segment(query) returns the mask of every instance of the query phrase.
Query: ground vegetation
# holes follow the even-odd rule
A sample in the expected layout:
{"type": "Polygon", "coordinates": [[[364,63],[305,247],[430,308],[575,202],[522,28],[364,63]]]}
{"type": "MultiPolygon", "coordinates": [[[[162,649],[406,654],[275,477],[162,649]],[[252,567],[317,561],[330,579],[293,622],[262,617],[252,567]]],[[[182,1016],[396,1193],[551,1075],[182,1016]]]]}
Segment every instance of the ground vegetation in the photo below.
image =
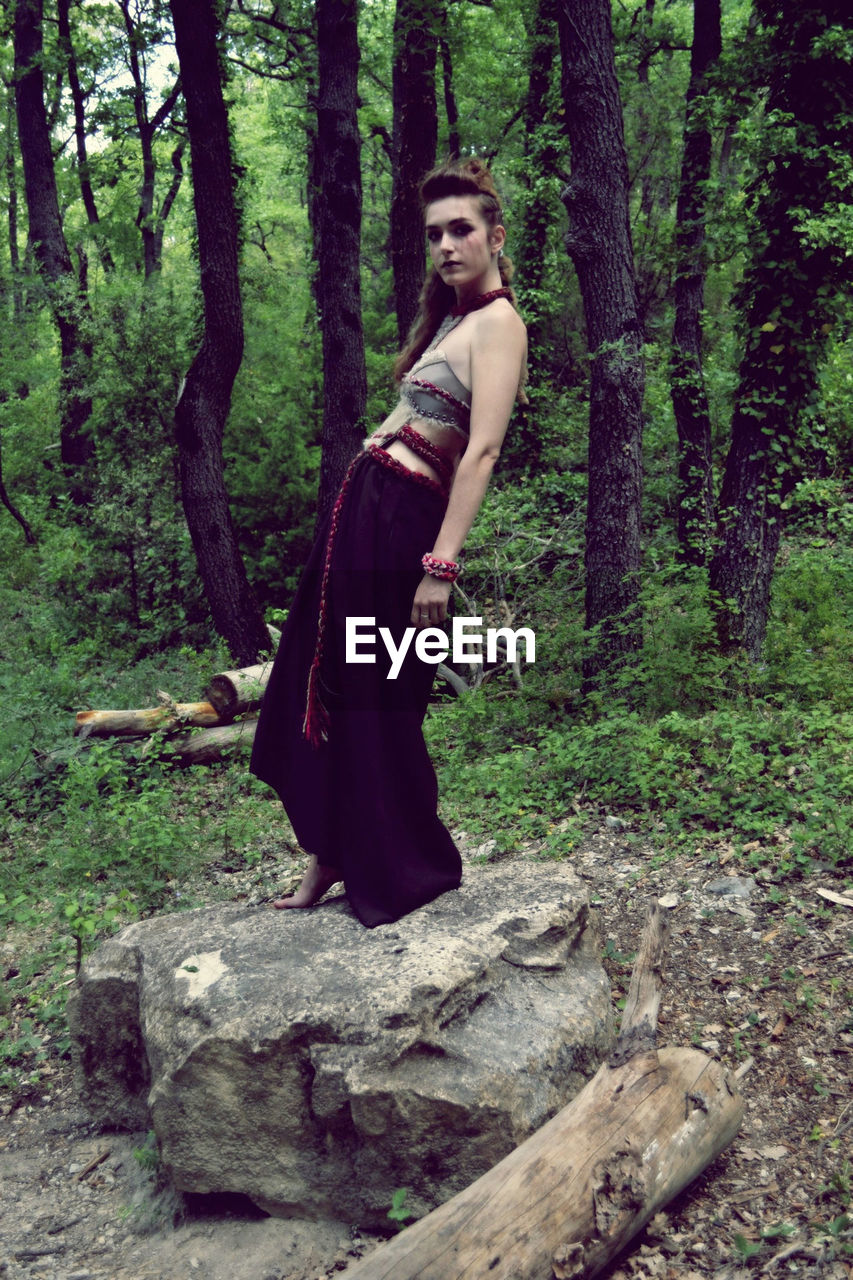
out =
{"type": "MultiPolygon", "coordinates": [[[[230,266],[217,295],[198,206],[207,179],[167,5],[149,0],[118,6],[5,0],[0,13],[0,194],[0,653],[0,915],[5,929],[0,1082],[9,1111],[50,1106],[68,1080],[63,998],[78,962],[106,933],[145,914],[202,904],[215,883],[265,899],[297,871],[278,805],[249,778],[239,753],[205,769],[177,771],[166,743],[72,738],[73,712],[88,707],[149,707],[163,689],[177,702],[200,698],[212,674],[258,653],[287,608],[317,519],[361,430],[387,413],[398,330],[391,206],[407,130],[395,116],[394,65],[408,47],[435,70],[438,156],[453,148],[487,157],[503,192],[518,295],[532,332],[528,406],[519,406],[496,477],[470,537],[454,608],[491,626],[531,627],[537,636],[536,664],[456,668],[455,688],[438,681],[427,724],[446,819],[476,858],[584,859],[601,831],[625,834],[596,846],[605,871],[623,861],[650,890],[732,875],[760,886],[761,912],[726,941],[750,1007],[716,999],[723,987],[688,965],[671,1032],[718,1040],[720,1053],[763,1063],[748,1085],[767,1102],[761,1203],[747,1200],[751,1156],[723,1186],[741,1216],[726,1248],[688,1256],[698,1274],[753,1272],[783,1250],[788,1223],[817,1268],[848,1257],[850,1189],[838,1071],[849,1076],[849,908],[815,894],[850,896],[853,580],[851,311],[850,18],[844,5],[723,4],[719,37],[699,59],[695,20],[714,21],[712,4],[555,5],[518,0],[428,6],[435,31],[413,26],[412,10],[388,2],[211,6],[210,86],[219,87],[215,232],[229,239],[230,266]],[[635,309],[622,335],[591,325],[595,287],[575,270],[596,248],[583,237],[583,127],[615,157],[608,178],[622,185],[622,292],[635,309]],[[228,593],[222,612],[193,540],[180,456],[219,468],[238,560],[259,607],[252,627],[247,593],[228,593]],[[606,587],[608,529],[597,523],[590,485],[624,470],[623,384],[603,403],[598,371],[630,380],[630,528],[630,559],[606,587]],[[226,297],[233,340],[215,330],[235,379],[211,433],[199,435],[174,407],[212,408],[195,360],[221,318],[215,298],[226,297]],[[580,118],[582,76],[568,15],[598,24],[594,50],[613,72],[610,123],[580,118]],[[784,1097],[798,1176],[775,1177],[773,1100],[784,1097]],[[678,396],[699,422],[700,446],[688,455],[678,396]]],[[[653,1256],[686,1259],[661,1223],[653,1256]]],[[[613,977],[630,946],[608,927],[613,977]]]]}

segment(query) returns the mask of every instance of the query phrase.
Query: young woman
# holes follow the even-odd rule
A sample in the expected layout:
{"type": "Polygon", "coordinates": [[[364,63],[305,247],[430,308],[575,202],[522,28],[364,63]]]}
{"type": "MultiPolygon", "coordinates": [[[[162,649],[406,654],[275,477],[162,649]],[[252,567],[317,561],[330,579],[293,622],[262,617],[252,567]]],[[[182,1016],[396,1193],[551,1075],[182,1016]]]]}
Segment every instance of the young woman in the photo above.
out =
{"type": "Polygon", "coordinates": [[[314,546],[291,608],[265,695],[250,769],[279,792],[301,846],[312,856],[297,892],[274,903],[280,909],[310,907],[340,879],[359,919],[368,927],[392,921],[460,884],[461,856],[437,815],[437,784],[421,731],[435,667],[418,659],[411,643],[394,679],[388,645],[379,640],[384,627],[397,651],[407,628],[437,627],[445,620],[460,551],[482,501],[525,372],[526,333],[507,282],[511,274],[499,199],[489,172],[477,159],[447,163],[430,173],[421,188],[432,269],[422,294],[420,311],[396,366],[401,401],[350,466],[327,526],[314,546]],[[373,648],[364,641],[347,656],[348,618],[377,637],[373,648]]]}

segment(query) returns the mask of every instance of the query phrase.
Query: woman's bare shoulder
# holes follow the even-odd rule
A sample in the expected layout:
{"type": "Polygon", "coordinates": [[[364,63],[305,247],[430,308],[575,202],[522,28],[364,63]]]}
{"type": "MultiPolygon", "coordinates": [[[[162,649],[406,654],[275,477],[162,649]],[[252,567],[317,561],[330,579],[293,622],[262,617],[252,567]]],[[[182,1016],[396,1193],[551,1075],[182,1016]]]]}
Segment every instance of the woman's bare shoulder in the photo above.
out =
{"type": "Polygon", "coordinates": [[[471,315],[475,323],[472,339],[475,345],[499,343],[521,350],[526,346],[526,327],[519,313],[508,299],[501,298],[471,315]]]}

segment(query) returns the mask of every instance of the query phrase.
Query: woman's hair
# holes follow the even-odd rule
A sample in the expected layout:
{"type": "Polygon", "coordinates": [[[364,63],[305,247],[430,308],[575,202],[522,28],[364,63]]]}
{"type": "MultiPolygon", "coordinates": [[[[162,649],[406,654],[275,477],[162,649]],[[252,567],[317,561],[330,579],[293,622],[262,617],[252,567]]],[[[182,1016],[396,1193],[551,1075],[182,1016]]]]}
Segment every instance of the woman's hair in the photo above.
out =
{"type": "MultiPolygon", "coordinates": [[[[475,157],[447,160],[429,173],[421,184],[420,195],[423,208],[434,202],[450,196],[476,196],[478,200],[481,214],[490,230],[502,224],[502,213],[500,199],[490,172],[484,163],[475,157]]],[[[408,333],[406,341],[395,362],[394,375],[398,382],[413,365],[429,344],[441,322],[455,303],[456,297],[453,287],[444,282],[435,267],[431,266],[420,295],[418,312],[408,333]]],[[[498,261],[502,284],[508,286],[513,274],[513,266],[509,257],[502,255],[498,261]]]]}

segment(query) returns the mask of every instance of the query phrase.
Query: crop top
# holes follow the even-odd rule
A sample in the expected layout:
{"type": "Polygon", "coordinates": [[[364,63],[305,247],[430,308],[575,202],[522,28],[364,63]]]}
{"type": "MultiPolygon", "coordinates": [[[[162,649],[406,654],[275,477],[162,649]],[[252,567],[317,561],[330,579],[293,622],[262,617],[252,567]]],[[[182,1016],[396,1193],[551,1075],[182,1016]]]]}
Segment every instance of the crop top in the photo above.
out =
{"type": "Polygon", "coordinates": [[[470,431],[471,393],[453,372],[442,349],[436,346],[429,349],[417,360],[410,371],[403,377],[400,388],[401,399],[416,417],[452,427],[467,441],[470,431]]]}

